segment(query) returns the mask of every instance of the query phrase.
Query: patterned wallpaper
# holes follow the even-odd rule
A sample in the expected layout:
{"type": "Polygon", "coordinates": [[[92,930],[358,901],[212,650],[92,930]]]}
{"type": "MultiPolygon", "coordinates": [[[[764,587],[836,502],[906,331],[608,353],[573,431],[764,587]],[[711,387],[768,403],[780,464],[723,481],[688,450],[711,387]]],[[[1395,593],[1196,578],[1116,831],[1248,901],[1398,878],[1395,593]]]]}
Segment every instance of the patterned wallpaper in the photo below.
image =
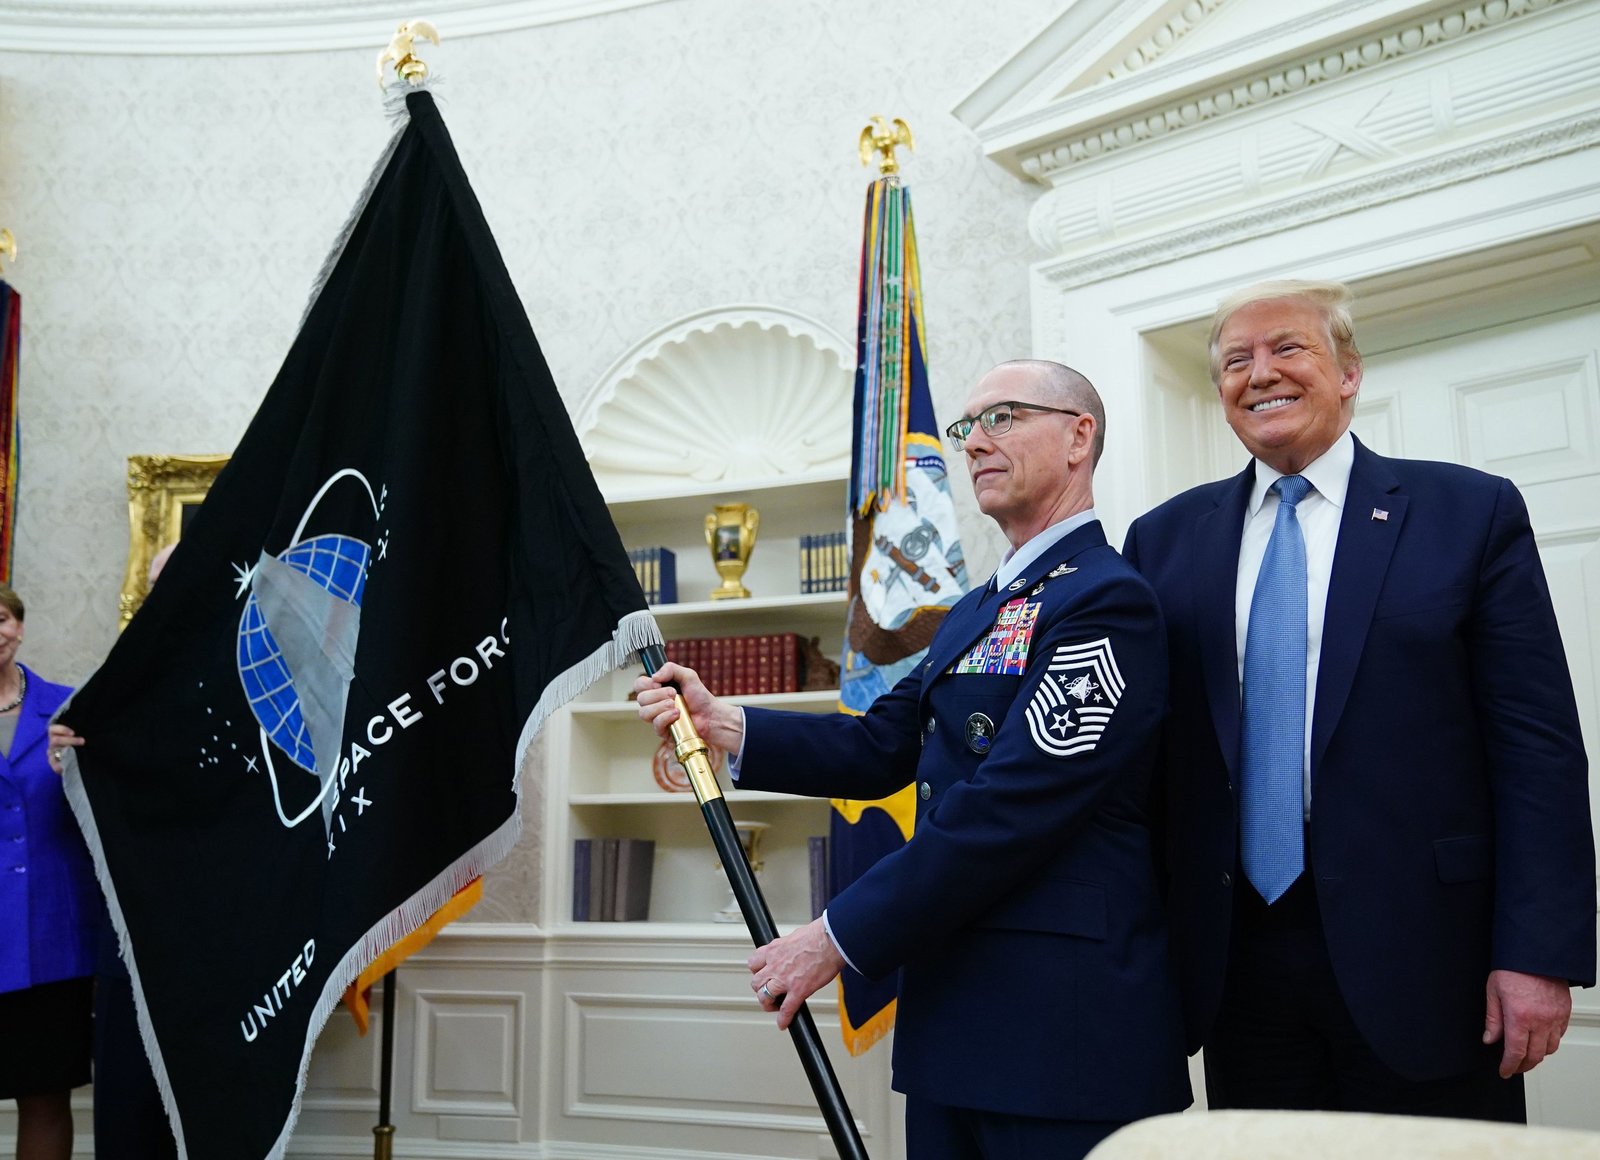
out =
{"type": "MultiPolygon", "coordinates": [[[[856,164],[855,138],[870,113],[905,117],[918,139],[905,170],[914,194],[926,290],[931,372],[938,413],[953,416],[977,376],[992,363],[1029,352],[1027,211],[1036,193],[988,162],[949,109],[1029,36],[1043,16],[1032,0],[884,0],[869,7],[814,1],[680,0],[526,31],[450,40],[426,54],[441,82],[440,105],[564,395],[573,406],[614,358],[647,332],[689,311],[730,302],[778,303],[853,334],[861,204],[869,173],[856,164]]],[[[30,605],[25,659],[49,677],[74,683],[89,674],[115,638],[116,600],[127,555],[125,464],[129,453],[228,451],[237,440],[287,350],[313,276],[389,132],[372,74],[373,49],[251,57],[119,57],[0,53],[0,221],[16,233],[24,255],[6,274],[25,297],[21,400],[25,439],[15,583],[30,605]]],[[[478,920],[536,921],[539,877],[529,839],[491,884],[478,920]]],[[[999,540],[958,486],[971,564],[979,576],[998,558],[999,540]]],[[[529,787],[527,819],[537,819],[538,787],[529,787]]]]}

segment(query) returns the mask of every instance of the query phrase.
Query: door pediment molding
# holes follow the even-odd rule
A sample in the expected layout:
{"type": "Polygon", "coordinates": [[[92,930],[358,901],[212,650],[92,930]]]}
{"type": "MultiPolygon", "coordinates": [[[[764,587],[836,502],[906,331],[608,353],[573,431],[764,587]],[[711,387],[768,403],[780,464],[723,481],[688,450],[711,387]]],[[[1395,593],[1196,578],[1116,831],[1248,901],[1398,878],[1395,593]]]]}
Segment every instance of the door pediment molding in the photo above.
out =
{"type": "Polygon", "coordinates": [[[1143,147],[1164,145],[1208,125],[1410,61],[1435,50],[1553,10],[1587,6],[1587,0],[1483,0],[1405,4],[1389,0],[1348,0],[1342,3],[1274,3],[1270,0],[1171,0],[1134,6],[1142,21],[1126,15],[1129,6],[1101,5],[1105,11],[1081,12],[1078,4],[1041,32],[955,108],[955,114],[973,129],[989,156],[1019,176],[1052,185],[1067,178],[1067,173],[1143,147]],[[1156,27],[1139,42],[1131,39],[1154,21],[1156,27]]]}
{"type": "Polygon", "coordinates": [[[1218,249],[1257,237],[1306,226],[1368,207],[1500,173],[1554,157],[1600,147],[1600,111],[1588,111],[1532,131],[1516,130],[1463,148],[1410,159],[1363,176],[1220,210],[1213,215],[1130,238],[1107,240],[1098,245],[1080,246],[1063,242],[1053,215],[1058,199],[1048,194],[1035,205],[1029,223],[1035,242],[1059,255],[1035,268],[1040,277],[1062,289],[1088,285],[1154,265],[1218,249]]]}

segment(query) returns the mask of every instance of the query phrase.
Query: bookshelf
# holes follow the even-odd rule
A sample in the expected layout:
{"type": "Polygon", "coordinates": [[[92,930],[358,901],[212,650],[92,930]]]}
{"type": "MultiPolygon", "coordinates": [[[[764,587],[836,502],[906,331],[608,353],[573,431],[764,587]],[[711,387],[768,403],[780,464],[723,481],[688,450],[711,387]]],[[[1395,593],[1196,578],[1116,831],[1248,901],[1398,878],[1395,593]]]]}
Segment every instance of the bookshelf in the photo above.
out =
{"type": "MultiPolygon", "coordinates": [[[[610,675],[550,720],[546,915],[551,929],[589,936],[599,926],[625,926],[637,937],[673,941],[689,936],[748,940],[742,924],[712,921],[728,897],[694,794],[664,790],[656,783],[651,764],[660,743],[626,698],[636,674],[631,668],[610,675]],[[573,922],[573,840],[630,837],[654,840],[655,852],[649,918],[641,923],[573,922]]],[[[800,595],[799,537],[833,529],[843,522],[847,481],[840,473],[774,482],[610,497],[611,511],[627,548],[661,544],[676,553],[680,602],[651,608],[664,635],[671,639],[791,632],[819,639],[823,654],[837,659],[847,606],[843,592],[800,595]],[[745,600],[700,599],[719,583],[703,535],[703,518],[715,503],[737,501],[754,505],[761,514],[760,530],[744,581],[754,594],[745,600]]],[[[724,762],[718,772],[734,819],[764,822],[762,889],[781,930],[811,919],[808,838],[828,834],[830,806],[823,800],[734,789],[724,762]]],[[[728,698],[737,704],[824,713],[836,710],[837,688],[728,698]]]]}

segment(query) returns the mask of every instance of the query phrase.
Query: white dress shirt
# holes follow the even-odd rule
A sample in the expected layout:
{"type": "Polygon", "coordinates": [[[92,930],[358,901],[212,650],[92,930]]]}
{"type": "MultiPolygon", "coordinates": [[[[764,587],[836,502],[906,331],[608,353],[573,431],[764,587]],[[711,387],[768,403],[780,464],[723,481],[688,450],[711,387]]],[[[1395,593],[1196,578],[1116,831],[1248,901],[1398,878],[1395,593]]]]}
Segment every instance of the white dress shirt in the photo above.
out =
{"type": "MultiPolygon", "coordinates": [[[[1297,506],[1296,512],[1305,543],[1307,571],[1307,659],[1303,787],[1305,812],[1309,818],[1311,795],[1309,762],[1312,725],[1327,596],[1341,516],[1345,502],[1354,455],[1353,438],[1347,429],[1323,455],[1299,472],[1313,487],[1297,506]]],[[[1245,516],[1236,577],[1236,641],[1240,694],[1242,702],[1244,661],[1253,594],[1280,501],[1269,489],[1284,475],[1261,461],[1254,460],[1255,479],[1245,516]]]]}
{"type": "Polygon", "coordinates": [[[997,589],[1008,586],[1020,577],[1024,577],[1029,566],[1067,535],[1097,518],[1095,510],[1091,507],[1047,527],[1021,546],[1007,551],[992,578],[997,589]]]}

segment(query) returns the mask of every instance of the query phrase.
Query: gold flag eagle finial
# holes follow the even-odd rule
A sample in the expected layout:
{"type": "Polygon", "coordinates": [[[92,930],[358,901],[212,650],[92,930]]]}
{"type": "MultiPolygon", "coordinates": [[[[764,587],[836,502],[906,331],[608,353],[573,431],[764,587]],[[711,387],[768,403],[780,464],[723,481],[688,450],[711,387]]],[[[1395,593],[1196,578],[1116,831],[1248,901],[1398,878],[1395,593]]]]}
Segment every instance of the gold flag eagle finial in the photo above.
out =
{"type": "MultiPolygon", "coordinates": [[[[17,257],[17,246],[14,236],[10,230],[5,228],[0,228],[0,255],[14,263],[17,257]]],[[[0,270],[3,270],[3,265],[0,265],[0,270]]]]}
{"type": "Polygon", "coordinates": [[[378,55],[376,65],[377,78],[380,88],[385,87],[385,66],[392,62],[396,73],[410,84],[419,84],[428,76],[428,65],[414,54],[414,41],[419,38],[429,41],[436,46],[440,43],[440,37],[434,25],[429,20],[415,19],[402,23],[390,43],[378,55]]]}
{"type": "Polygon", "coordinates": [[[868,164],[876,151],[881,176],[889,176],[898,172],[899,166],[895,153],[896,146],[915,149],[911,131],[906,123],[897,117],[891,123],[880,115],[875,115],[861,132],[859,140],[859,154],[863,165],[868,164]]]}

